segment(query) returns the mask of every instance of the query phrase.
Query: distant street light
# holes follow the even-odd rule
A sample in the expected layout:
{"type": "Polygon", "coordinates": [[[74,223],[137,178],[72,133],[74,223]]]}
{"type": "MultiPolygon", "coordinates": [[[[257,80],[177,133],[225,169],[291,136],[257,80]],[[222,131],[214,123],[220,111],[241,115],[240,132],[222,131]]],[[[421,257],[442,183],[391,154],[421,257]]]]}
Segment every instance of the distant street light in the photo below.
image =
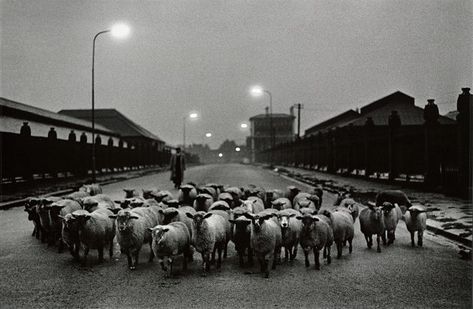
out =
{"type": "Polygon", "coordinates": [[[221,158],[224,156],[222,155],[224,154],[220,153],[217,155],[221,158]]]}
{"type": "Polygon", "coordinates": [[[94,78],[95,58],[95,50],[96,40],[99,35],[110,32],[114,37],[119,39],[124,38],[128,36],[130,32],[130,28],[126,24],[120,23],[114,25],[109,29],[101,31],[96,34],[93,39],[92,69],[92,116],[91,114],[92,122],[92,182],[96,182],[96,160],[95,137],[95,90],[94,82],[95,76],[94,78]]]}
{"type": "Polygon", "coordinates": [[[212,133],[209,132],[204,135],[209,138],[210,137],[212,136],[212,133]]]}
{"type": "Polygon", "coordinates": [[[244,123],[243,123],[239,126],[243,129],[244,129],[248,128],[248,124],[244,123]]]}
{"type": "Polygon", "coordinates": [[[235,150],[236,152],[240,152],[241,150],[241,148],[240,147],[236,147],[235,150]]]}
{"type": "Polygon", "coordinates": [[[188,115],[183,117],[183,152],[185,151],[186,145],[186,121],[189,117],[189,119],[194,119],[198,118],[198,114],[194,112],[193,112],[188,115]]]}
{"type": "MultiPolygon", "coordinates": [[[[265,89],[260,86],[253,86],[250,90],[251,95],[255,97],[259,97],[263,95],[264,93],[268,94],[269,98],[269,108],[270,128],[270,144],[271,148],[274,148],[275,141],[274,140],[274,135],[272,111],[272,96],[271,92],[265,89]]],[[[270,150],[270,164],[271,168],[273,166],[272,157],[272,153],[270,150]]]]}

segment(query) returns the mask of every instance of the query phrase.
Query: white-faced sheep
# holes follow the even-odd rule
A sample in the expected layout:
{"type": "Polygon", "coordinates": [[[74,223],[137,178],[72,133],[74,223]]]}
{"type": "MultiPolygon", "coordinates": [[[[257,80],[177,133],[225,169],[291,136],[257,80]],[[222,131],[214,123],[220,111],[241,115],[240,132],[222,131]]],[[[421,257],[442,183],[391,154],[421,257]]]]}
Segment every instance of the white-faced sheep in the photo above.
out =
{"type": "Polygon", "coordinates": [[[382,208],[384,216],[385,230],[385,235],[383,239],[384,244],[386,245],[385,241],[387,235],[387,241],[388,239],[387,245],[394,243],[395,237],[395,233],[398,223],[402,218],[402,213],[400,208],[397,204],[393,204],[389,202],[383,202],[382,208]]]}
{"type": "Polygon", "coordinates": [[[269,214],[264,216],[255,215],[250,213],[246,213],[243,215],[252,221],[251,228],[251,246],[260,264],[260,271],[264,274],[265,278],[269,278],[269,270],[270,264],[272,269],[276,268],[277,259],[280,255],[282,242],[282,235],[280,225],[272,219],[273,215],[269,214]]]}
{"type": "Polygon", "coordinates": [[[197,191],[195,187],[195,186],[188,184],[184,185],[181,185],[178,193],[178,197],[177,200],[183,205],[192,206],[197,195],[197,191]]]}
{"type": "Polygon", "coordinates": [[[149,263],[153,260],[154,255],[151,246],[151,238],[152,238],[150,229],[162,222],[158,207],[139,207],[137,208],[120,210],[117,215],[110,215],[109,217],[114,219],[116,218],[117,239],[120,246],[121,252],[127,254],[128,266],[130,270],[134,270],[138,263],[139,253],[143,244],[148,243],[150,244],[150,250],[149,263]]]}
{"type": "Polygon", "coordinates": [[[303,225],[300,236],[300,243],[305,255],[305,266],[308,267],[310,266],[308,255],[312,249],[314,256],[315,270],[320,270],[319,252],[323,249],[324,255],[323,257],[327,259],[327,264],[331,264],[331,246],[333,243],[333,231],[326,217],[322,215],[313,215],[306,214],[304,215],[295,217],[299,220],[301,220],[303,225]]]}
{"type": "Polygon", "coordinates": [[[199,193],[194,201],[194,202],[193,206],[196,211],[202,211],[207,212],[210,207],[213,203],[214,201],[213,197],[209,194],[205,193],[199,193]]]}
{"type": "Polygon", "coordinates": [[[168,266],[165,264],[169,264],[169,269],[168,276],[172,276],[173,259],[175,256],[183,254],[184,255],[183,262],[183,270],[187,271],[187,262],[191,257],[192,253],[191,248],[191,237],[188,229],[184,223],[180,222],[173,222],[166,225],[158,225],[150,229],[152,236],[152,249],[154,254],[158,259],[163,271],[168,271],[168,266]]]}
{"type": "Polygon", "coordinates": [[[301,221],[296,219],[296,217],[301,215],[300,212],[293,209],[284,209],[277,212],[277,216],[279,223],[281,227],[282,237],[282,245],[285,249],[285,262],[287,262],[289,257],[292,262],[297,255],[298,246],[299,242],[300,234],[302,227],[301,221]]]}
{"type": "Polygon", "coordinates": [[[100,208],[90,213],[85,213],[76,211],[71,214],[78,222],[79,239],[84,249],[83,263],[85,264],[87,260],[89,249],[98,249],[98,261],[99,263],[103,262],[103,250],[108,244],[109,248],[109,255],[111,260],[113,256],[113,239],[115,235],[115,220],[108,217],[114,214],[109,209],[100,208]]]}
{"type": "Polygon", "coordinates": [[[293,208],[292,207],[292,204],[290,200],[287,198],[281,197],[283,198],[279,198],[271,202],[271,207],[278,210],[289,209],[293,208]]]}
{"type": "Polygon", "coordinates": [[[189,233],[192,240],[193,234],[192,235],[193,226],[193,220],[187,217],[186,212],[193,214],[197,213],[196,212],[194,208],[189,206],[182,206],[184,207],[177,208],[173,207],[169,207],[160,211],[160,212],[163,216],[163,224],[168,224],[172,222],[183,222],[189,230],[189,233]]]}
{"type": "Polygon", "coordinates": [[[373,205],[369,205],[369,207],[362,210],[359,217],[360,223],[360,227],[361,231],[364,235],[367,243],[367,247],[371,248],[373,244],[372,235],[377,235],[377,252],[381,252],[380,242],[381,238],[385,239],[384,233],[385,231],[384,214],[383,216],[382,208],[373,205]]]}
{"type": "Polygon", "coordinates": [[[194,227],[192,239],[192,243],[194,247],[202,256],[202,269],[204,277],[210,269],[210,263],[215,261],[215,253],[217,252],[218,256],[217,263],[217,269],[220,269],[221,265],[222,254],[228,241],[227,236],[227,222],[224,217],[213,213],[206,213],[203,211],[199,211],[194,214],[188,213],[185,214],[194,222],[194,227]]]}
{"type": "Polygon", "coordinates": [[[338,211],[331,212],[327,210],[322,211],[322,214],[328,217],[330,221],[333,232],[334,241],[337,247],[337,259],[341,258],[342,254],[342,249],[344,245],[348,242],[349,246],[349,253],[352,254],[352,242],[354,235],[354,225],[353,218],[351,214],[347,209],[343,208],[338,211]]]}
{"type": "Polygon", "coordinates": [[[417,243],[420,248],[423,244],[423,233],[426,228],[426,221],[427,219],[426,210],[423,206],[417,205],[409,207],[404,215],[404,219],[407,228],[410,233],[411,237],[411,244],[414,248],[415,245],[414,238],[416,231],[418,234],[418,239],[417,243]]]}
{"type": "Polygon", "coordinates": [[[256,197],[250,197],[246,200],[242,201],[241,207],[242,206],[243,206],[247,208],[249,212],[255,214],[260,212],[264,210],[264,204],[262,200],[260,198],[256,197]]]}
{"type": "MultiPolygon", "coordinates": [[[[78,220],[73,217],[72,213],[70,213],[61,218],[62,220],[62,225],[61,236],[63,243],[68,247],[69,251],[75,260],[79,260],[80,241],[79,236],[79,229],[78,220]]],[[[77,215],[88,214],[87,210],[76,210],[74,213],[77,215]]]]}
{"type": "Polygon", "coordinates": [[[359,215],[359,211],[360,207],[358,203],[351,198],[343,198],[335,203],[336,209],[347,209],[350,213],[352,216],[354,222],[355,222],[359,215]]]}
{"type": "Polygon", "coordinates": [[[393,204],[398,204],[399,207],[403,206],[407,208],[411,207],[412,203],[404,192],[400,190],[384,190],[386,191],[379,192],[376,197],[376,206],[382,206],[384,202],[389,202],[393,204]]]}

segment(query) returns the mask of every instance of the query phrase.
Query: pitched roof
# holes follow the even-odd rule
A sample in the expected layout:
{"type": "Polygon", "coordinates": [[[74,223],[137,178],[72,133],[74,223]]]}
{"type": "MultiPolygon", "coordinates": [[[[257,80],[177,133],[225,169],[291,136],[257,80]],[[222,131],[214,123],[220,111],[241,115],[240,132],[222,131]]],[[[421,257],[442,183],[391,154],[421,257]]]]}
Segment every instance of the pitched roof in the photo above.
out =
{"type": "Polygon", "coordinates": [[[305,130],[305,134],[307,135],[311,135],[336,127],[340,127],[345,125],[349,122],[359,117],[360,115],[356,111],[352,110],[349,110],[345,112],[331,118],[313,126],[305,130]]]}
{"type": "MultiPolygon", "coordinates": [[[[294,119],[295,117],[295,116],[287,114],[281,113],[272,113],[272,118],[290,118],[294,119]]],[[[262,119],[269,118],[269,114],[259,114],[250,118],[250,120],[257,119],[262,119]]]]}
{"type": "MultiPolygon", "coordinates": [[[[79,119],[65,115],[60,114],[40,108],[10,100],[2,97],[0,97],[0,115],[7,115],[21,117],[21,119],[37,121],[53,125],[59,125],[79,129],[86,131],[91,131],[91,122],[86,119],[84,120],[79,119]]],[[[96,131],[103,134],[118,136],[118,134],[107,128],[99,124],[95,126],[96,131]]]]}
{"type": "MultiPolygon", "coordinates": [[[[147,130],[131,120],[115,109],[95,109],[95,116],[96,122],[106,127],[115,132],[118,132],[121,136],[126,137],[143,137],[154,140],[162,141],[159,137],[147,130]]],[[[91,109],[71,109],[69,110],[62,110],[58,112],[58,113],[81,119],[90,119],[91,115],[91,109]]]]}

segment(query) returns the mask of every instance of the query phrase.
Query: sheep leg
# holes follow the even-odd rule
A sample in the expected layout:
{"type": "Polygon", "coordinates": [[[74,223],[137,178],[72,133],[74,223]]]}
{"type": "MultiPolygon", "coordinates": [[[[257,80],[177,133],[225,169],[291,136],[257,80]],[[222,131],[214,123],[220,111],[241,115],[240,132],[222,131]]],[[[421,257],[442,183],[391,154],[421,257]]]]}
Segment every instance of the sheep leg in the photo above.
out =
{"type": "Polygon", "coordinates": [[[187,257],[188,256],[185,256],[189,254],[184,254],[183,263],[183,271],[187,271],[187,257]]]}
{"type": "Polygon", "coordinates": [[[410,232],[411,236],[411,246],[414,247],[415,247],[414,236],[414,232],[410,232]]]}
{"type": "Polygon", "coordinates": [[[129,269],[133,270],[137,269],[136,268],[137,263],[138,265],[139,254],[139,250],[137,250],[133,253],[132,264],[132,268],[129,269]]]}
{"type": "Polygon", "coordinates": [[[219,246],[217,250],[218,250],[218,255],[217,266],[216,264],[217,269],[220,269],[221,267],[222,255],[224,248],[224,246],[219,246]]]}
{"type": "MultiPolygon", "coordinates": [[[[263,257],[264,265],[265,266],[264,269],[264,276],[265,278],[269,278],[269,271],[270,263],[270,259],[265,259],[267,258],[263,257]]],[[[273,264],[274,262],[274,257],[273,259],[273,264]]]]}
{"type": "Polygon", "coordinates": [[[84,250],[84,255],[82,264],[85,265],[86,265],[89,251],[89,247],[85,247],[84,250]]]}
{"type": "Polygon", "coordinates": [[[343,242],[339,241],[336,243],[337,247],[337,259],[340,259],[342,255],[342,250],[343,242]]]}
{"type": "Polygon", "coordinates": [[[351,255],[353,247],[352,246],[352,239],[350,239],[349,241],[348,239],[349,247],[349,252],[351,255]]]}
{"type": "Polygon", "coordinates": [[[103,261],[103,247],[99,247],[101,248],[98,248],[98,263],[102,263],[103,261]]]}
{"type": "Polygon", "coordinates": [[[224,253],[223,258],[226,259],[227,257],[227,249],[228,243],[225,243],[224,248],[224,253]]]}
{"type": "Polygon", "coordinates": [[[265,272],[265,262],[264,257],[258,256],[258,260],[260,265],[260,272],[263,273],[265,272]]]}
{"type": "Polygon", "coordinates": [[[127,254],[127,260],[129,269],[133,269],[133,263],[131,254],[128,251],[127,254]]]}
{"type": "Polygon", "coordinates": [[[150,255],[148,261],[149,262],[153,262],[154,256],[154,252],[151,247],[152,247],[152,243],[150,241],[150,255]]]}
{"type": "Polygon", "coordinates": [[[36,232],[37,228],[35,224],[31,237],[32,236],[36,236],[36,232]]]}
{"type": "Polygon", "coordinates": [[[215,254],[217,250],[217,246],[215,245],[212,251],[212,256],[210,262],[210,264],[214,265],[215,263],[215,254]]]}
{"type": "Polygon", "coordinates": [[[251,267],[252,266],[254,265],[253,256],[253,249],[250,247],[248,247],[248,263],[251,267]]]}
{"type": "Polygon", "coordinates": [[[331,264],[331,246],[325,246],[324,249],[324,251],[326,247],[327,250],[327,264],[331,264]]]}
{"type": "Polygon", "coordinates": [[[309,255],[309,251],[305,249],[304,248],[305,262],[305,266],[308,267],[310,266],[309,258],[308,257],[309,255]]]}
{"type": "Polygon", "coordinates": [[[109,258],[111,262],[113,258],[113,253],[114,245],[113,238],[111,241],[110,239],[109,250],[109,258]]]}
{"type": "Polygon", "coordinates": [[[381,239],[379,238],[383,238],[378,234],[377,235],[377,252],[379,253],[381,252],[381,248],[380,245],[381,239]]]}
{"type": "Polygon", "coordinates": [[[298,243],[296,243],[293,248],[293,251],[291,255],[290,260],[292,261],[296,258],[298,250],[298,243]]]}
{"type": "Polygon", "coordinates": [[[239,260],[239,266],[242,267],[244,266],[244,255],[243,250],[240,249],[238,252],[239,260]]]}
{"type": "MultiPolygon", "coordinates": [[[[277,257],[280,257],[281,251],[281,247],[277,247],[274,252],[272,260],[272,269],[276,269],[277,257]]],[[[289,250],[285,249],[286,251],[286,263],[287,261],[287,251],[289,250]]]]}
{"type": "Polygon", "coordinates": [[[372,237],[370,234],[369,237],[366,233],[365,235],[365,239],[367,244],[368,249],[371,249],[372,245],[372,237]]]}
{"type": "Polygon", "coordinates": [[[418,231],[418,246],[421,247],[423,246],[423,231],[418,231]]]}
{"type": "Polygon", "coordinates": [[[386,240],[386,235],[387,233],[389,238],[389,232],[387,230],[383,232],[382,235],[382,241],[384,246],[385,246],[387,245],[386,240]]]}
{"type": "Polygon", "coordinates": [[[166,272],[167,271],[167,267],[163,259],[161,258],[159,258],[159,263],[161,266],[162,270],[166,272]]]}
{"type": "Polygon", "coordinates": [[[172,268],[173,264],[173,260],[170,256],[168,259],[169,269],[168,277],[170,277],[168,278],[172,277],[173,273],[172,268]]]}
{"type": "Polygon", "coordinates": [[[315,246],[313,249],[314,256],[315,270],[320,270],[319,252],[319,251],[315,246]]]}
{"type": "Polygon", "coordinates": [[[78,260],[80,259],[79,252],[80,248],[80,244],[78,241],[74,246],[74,253],[71,255],[73,255],[74,259],[78,260]]]}
{"type": "Polygon", "coordinates": [[[289,259],[289,249],[285,247],[284,246],[285,256],[285,263],[287,263],[289,259]]]}

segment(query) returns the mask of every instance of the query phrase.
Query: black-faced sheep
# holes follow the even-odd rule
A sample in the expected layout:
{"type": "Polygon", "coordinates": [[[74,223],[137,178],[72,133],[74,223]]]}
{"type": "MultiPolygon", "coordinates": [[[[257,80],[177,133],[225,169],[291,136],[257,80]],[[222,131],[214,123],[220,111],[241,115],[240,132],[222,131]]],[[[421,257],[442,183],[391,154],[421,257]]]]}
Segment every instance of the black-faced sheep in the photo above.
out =
{"type": "MultiPolygon", "coordinates": [[[[394,243],[395,237],[395,233],[398,223],[402,218],[402,213],[400,208],[397,204],[393,204],[389,202],[383,202],[382,208],[384,216],[385,230],[385,236],[382,241],[385,241],[387,235],[387,241],[388,239],[387,245],[394,243]]],[[[387,243],[382,243],[385,244],[387,243]]]]}
{"type": "Polygon", "coordinates": [[[279,198],[271,202],[271,207],[277,210],[290,209],[292,208],[292,204],[290,200],[287,198],[281,197],[283,198],[279,198]]]}
{"type": "Polygon", "coordinates": [[[35,236],[37,240],[38,239],[40,238],[41,230],[41,224],[39,215],[38,208],[41,202],[41,198],[32,197],[27,199],[24,206],[24,211],[28,213],[28,220],[33,222],[34,227],[33,231],[32,236],[35,236]]]}
{"type": "Polygon", "coordinates": [[[334,206],[339,206],[335,209],[342,209],[344,208],[348,210],[352,216],[354,222],[355,222],[359,215],[359,211],[360,207],[358,203],[356,202],[351,198],[344,198],[334,204],[336,205],[334,206]]]}
{"type": "Polygon", "coordinates": [[[386,191],[379,192],[376,197],[376,206],[382,206],[384,202],[388,202],[394,205],[394,204],[398,204],[399,207],[403,206],[407,208],[411,207],[412,203],[404,192],[400,190],[384,190],[386,191]]]}
{"type": "Polygon", "coordinates": [[[197,191],[195,187],[195,186],[188,184],[184,185],[181,185],[178,193],[178,197],[177,200],[183,205],[192,206],[197,195],[197,191]]]}
{"type": "Polygon", "coordinates": [[[194,202],[193,206],[196,211],[202,211],[207,212],[210,207],[213,203],[214,201],[213,197],[209,194],[205,193],[199,193],[194,201],[194,202]]]}
{"type": "Polygon", "coordinates": [[[54,240],[54,242],[58,242],[58,252],[62,252],[64,243],[63,243],[61,235],[62,233],[62,221],[65,216],[77,210],[82,209],[78,201],[68,199],[64,199],[53,203],[46,206],[49,210],[49,214],[50,230],[51,236],[54,240]]]}
{"type": "Polygon", "coordinates": [[[327,260],[327,264],[331,264],[331,246],[333,243],[333,231],[326,217],[322,215],[314,215],[307,214],[300,216],[296,216],[297,219],[302,221],[302,228],[300,236],[300,243],[305,255],[305,266],[308,267],[310,266],[308,255],[312,249],[314,256],[315,270],[320,270],[320,265],[319,254],[320,250],[324,250],[324,256],[327,260]]]}
{"type": "Polygon", "coordinates": [[[380,242],[382,237],[385,243],[385,234],[384,236],[385,228],[384,217],[383,213],[382,208],[373,205],[369,205],[369,207],[362,210],[359,217],[360,221],[360,227],[361,231],[364,235],[367,243],[367,247],[371,248],[373,243],[372,238],[373,234],[377,235],[377,252],[381,252],[380,242]]]}

